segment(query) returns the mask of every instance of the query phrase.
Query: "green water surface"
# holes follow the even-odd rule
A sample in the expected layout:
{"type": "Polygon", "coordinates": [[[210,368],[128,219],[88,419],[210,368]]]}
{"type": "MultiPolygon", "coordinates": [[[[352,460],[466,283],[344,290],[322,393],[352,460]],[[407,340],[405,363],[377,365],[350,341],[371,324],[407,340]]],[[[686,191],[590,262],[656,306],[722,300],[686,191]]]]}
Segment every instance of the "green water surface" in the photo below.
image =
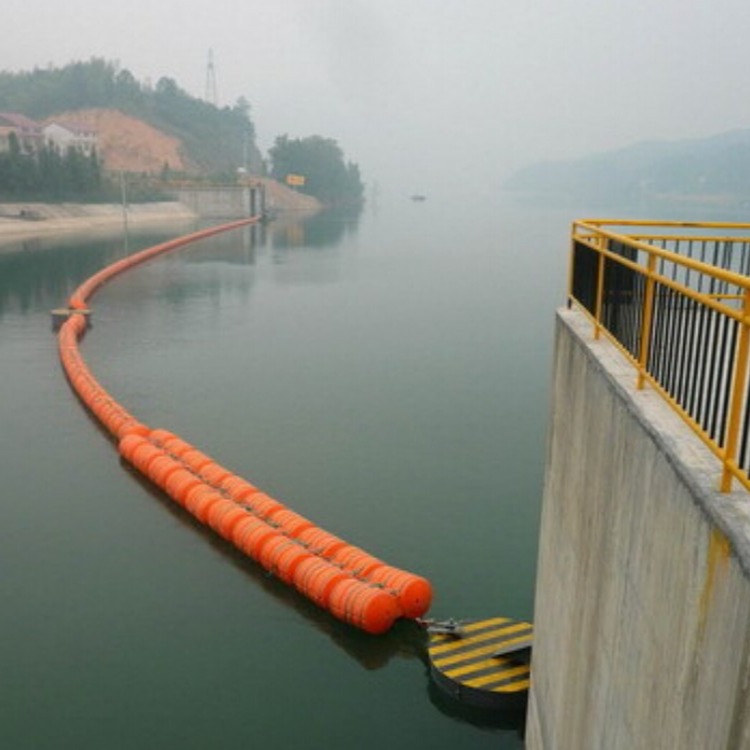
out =
{"type": "MultiPolygon", "coordinates": [[[[80,348],[91,369],[111,394],[148,425],[170,429],[319,525],[399,567],[425,575],[435,586],[434,617],[480,618],[501,615],[532,620],[536,538],[543,472],[553,311],[563,298],[568,216],[495,203],[458,210],[437,200],[418,204],[395,199],[354,219],[329,214],[221,235],[151,262],[120,277],[91,298],[95,321],[80,348]]],[[[60,370],[49,315],[83,279],[123,253],[123,241],[78,239],[0,249],[0,476],[2,480],[0,538],[0,746],[14,750],[52,748],[494,748],[522,747],[522,712],[477,713],[462,708],[433,687],[424,658],[424,635],[411,623],[400,623],[387,636],[371,637],[342,624],[266,574],[121,464],[114,446],[76,399],[60,370]]],[[[160,241],[176,230],[130,237],[130,250],[160,241]]]]}

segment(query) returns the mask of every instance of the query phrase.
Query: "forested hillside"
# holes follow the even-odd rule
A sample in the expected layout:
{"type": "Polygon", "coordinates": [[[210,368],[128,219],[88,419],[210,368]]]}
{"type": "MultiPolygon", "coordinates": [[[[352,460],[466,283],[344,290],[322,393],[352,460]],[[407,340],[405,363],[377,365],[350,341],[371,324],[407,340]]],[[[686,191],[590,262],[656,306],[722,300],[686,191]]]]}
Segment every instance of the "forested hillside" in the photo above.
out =
{"type": "Polygon", "coordinates": [[[643,142],[618,150],[569,161],[537,163],[518,171],[507,183],[509,190],[552,198],[556,196],[592,201],[623,204],[643,199],[658,198],[701,200],[718,200],[740,203],[750,200],[750,130],[738,130],[699,139],[643,142]]]}
{"type": "Polygon", "coordinates": [[[235,175],[238,167],[245,166],[256,172],[260,170],[261,158],[255,139],[255,128],[250,116],[250,104],[241,97],[233,107],[218,108],[187,93],[171,78],[163,77],[153,87],[138,82],[130,71],[103,59],[93,58],[86,62],[75,62],[60,68],[38,68],[30,72],[0,72],[0,111],[18,112],[39,120],[61,113],[84,109],[101,108],[116,109],[146,122],[181,141],[189,161],[205,174],[235,175]]]}
{"type": "MultiPolygon", "coordinates": [[[[233,107],[218,108],[183,91],[172,78],[161,77],[154,86],[138,82],[130,71],[103,59],[93,58],[87,62],[77,62],[61,67],[14,73],[0,71],[0,112],[19,113],[41,122],[53,118],[57,124],[84,127],[97,133],[96,153],[85,162],[79,154],[57,153],[54,147],[37,148],[37,153],[25,154],[17,146],[0,154],[0,197],[15,199],[110,199],[119,189],[118,172],[127,172],[130,199],[162,199],[164,180],[186,177],[234,182],[242,166],[251,174],[264,174],[264,164],[257,146],[249,102],[241,97],[233,107]]],[[[362,206],[364,189],[358,165],[346,159],[337,141],[318,135],[295,139],[284,135],[277,138],[269,153],[272,176],[329,206],[362,206]]]]}

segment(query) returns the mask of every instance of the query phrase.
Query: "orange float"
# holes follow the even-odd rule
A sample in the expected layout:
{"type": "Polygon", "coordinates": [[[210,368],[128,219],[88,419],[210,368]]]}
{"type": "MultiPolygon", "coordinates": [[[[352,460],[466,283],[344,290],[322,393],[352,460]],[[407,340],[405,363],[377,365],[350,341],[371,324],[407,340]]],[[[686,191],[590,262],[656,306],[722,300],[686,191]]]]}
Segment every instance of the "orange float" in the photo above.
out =
{"type": "Polygon", "coordinates": [[[205,521],[208,526],[218,533],[224,518],[227,514],[235,510],[243,511],[236,504],[217,493],[222,500],[211,507],[205,521]]]}
{"type": "Polygon", "coordinates": [[[296,589],[323,608],[328,608],[331,592],[336,585],[352,578],[341,569],[316,556],[310,559],[302,561],[296,569],[292,578],[292,582],[296,589]]]}
{"type": "Polygon", "coordinates": [[[223,491],[226,491],[237,503],[244,503],[249,500],[252,496],[260,493],[260,490],[240,477],[232,475],[223,480],[220,485],[223,491]]]}
{"type": "Polygon", "coordinates": [[[193,515],[195,515],[195,509],[196,509],[201,497],[208,494],[215,494],[215,489],[212,487],[201,482],[197,482],[192,486],[186,489],[183,495],[183,500],[182,504],[185,509],[193,515]]]}
{"type": "Polygon", "coordinates": [[[198,472],[203,479],[214,486],[219,486],[223,480],[231,475],[229,471],[215,462],[212,461],[202,467],[198,472]]]}
{"type": "Polygon", "coordinates": [[[241,537],[238,546],[247,554],[257,561],[259,561],[264,545],[274,539],[280,536],[274,529],[259,520],[258,524],[246,529],[245,533],[241,537]]]}
{"type": "Polygon", "coordinates": [[[148,467],[149,463],[159,456],[165,455],[163,451],[147,441],[134,449],[131,460],[132,464],[144,474],[147,474],[148,467]]]}
{"type": "Polygon", "coordinates": [[[135,434],[130,434],[123,437],[118,444],[118,451],[126,459],[130,460],[135,449],[144,443],[148,442],[145,437],[135,434]]]}
{"type": "Polygon", "coordinates": [[[366,553],[362,550],[356,547],[347,545],[339,550],[330,557],[331,561],[349,572],[356,577],[360,577],[369,581],[369,574],[373,571],[385,565],[382,561],[366,553]]]}
{"type": "Polygon", "coordinates": [[[372,583],[381,585],[394,592],[399,602],[404,614],[407,618],[417,618],[423,616],[428,610],[432,600],[432,588],[429,582],[424,578],[402,570],[388,566],[372,571],[368,579],[372,583]]]}
{"type": "Polygon", "coordinates": [[[315,554],[327,559],[331,558],[335,552],[348,545],[345,541],[326,531],[318,527],[313,527],[300,532],[297,538],[299,542],[305,545],[315,554]]]}
{"type": "Polygon", "coordinates": [[[182,470],[182,465],[165,453],[158,457],[151,462],[148,468],[148,473],[149,478],[162,488],[166,487],[166,482],[170,475],[177,471],[182,470]]]}
{"type": "Polygon", "coordinates": [[[277,557],[286,550],[293,549],[304,550],[283,534],[277,534],[266,543],[259,552],[259,557],[258,562],[267,570],[271,572],[275,571],[277,557]]]}
{"type": "Polygon", "coordinates": [[[284,507],[281,503],[262,492],[258,492],[252,494],[243,501],[243,504],[247,506],[260,517],[266,519],[270,517],[277,511],[284,509],[284,507]]]}
{"type": "Polygon", "coordinates": [[[298,544],[293,544],[279,551],[274,560],[275,574],[284,582],[288,584],[292,583],[297,568],[305,561],[316,557],[298,544]]]}
{"type": "Polygon", "coordinates": [[[83,282],[68,299],[68,317],[58,330],[58,351],[65,375],[78,397],[116,439],[119,454],[201,522],[205,524],[308,598],[340,619],[373,634],[385,632],[399,616],[419,617],[427,611],[433,594],[429,583],[423,578],[392,567],[322,529],[224,467],[175,434],[163,429],[153,429],[136,419],[102,387],[89,370],[77,347],[88,327],[88,297],[111,278],[151,258],[203,238],[258,221],[254,218],[213,227],[157,245],[112,263],[83,282]]]}
{"type": "Polygon", "coordinates": [[[188,496],[192,489],[203,484],[200,479],[185,469],[181,469],[168,477],[165,484],[164,489],[175,501],[184,506],[188,496]]]}
{"type": "Polygon", "coordinates": [[[273,524],[278,526],[280,530],[292,538],[296,538],[301,532],[314,527],[314,524],[306,518],[286,508],[283,508],[269,515],[273,524]]]}
{"type": "Polygon", "coordinates": [[[264,528],[271,530],[265,523],[256,517],[248,514],[247,517],[236,524],[231,535],[231,542],[240,549],[244,549],[243,546],[245,539],[251,531],[257,528],[264,528]]]}
{"type": "Polygon", "coordinates": [[[241,522],[249,517],[249,512],[233,503],[233,508],[225,514],[223,514],[216,529],[220,536],[228,541],[232,542],[235,529],[241,522]]]}
{"type": "Polygon", "coordinates": [[[160,447],[165,447],[166,441],[177,437],[174,434],[166,430],[160,429],[155,429],[150,431],[148,436],[150,440],[160,447]]]}
{"type": "Polygon", "coordinates": [[[339,618],[367,632],[374,634],[380,634],[388,630],[401,613],[396,598],[383,590],[371,587],[355,579],[351,579],[337,584],[331,592],[328,605],[331,612],[339,618]]]}
{"type": "Polygon", "coordinates": [[[196,502],[194,503],[193,514],[202,524],[207,524],[209,515],[213,506],[223,501],[223,499],[221,495],[215,492],[211,492],[200,496],[196,502]]]}
{"type": "Polygon", "coordinates": [[[193,449],[193,446],[176,436],[171,437],[173,438],[169,438],[161,444],[167,452],[179,458],[185,453],[193,449]]]}

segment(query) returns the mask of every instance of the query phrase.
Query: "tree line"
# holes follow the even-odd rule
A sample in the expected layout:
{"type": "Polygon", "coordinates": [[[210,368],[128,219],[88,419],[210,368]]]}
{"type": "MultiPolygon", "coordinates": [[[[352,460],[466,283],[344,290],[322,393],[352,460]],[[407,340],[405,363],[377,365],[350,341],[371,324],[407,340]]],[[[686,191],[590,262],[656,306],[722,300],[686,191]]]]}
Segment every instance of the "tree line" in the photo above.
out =
{"type": "Polygon", "coordinates": [[[283,135],[276,138],[274,145],[269,151],[271,162],[271,176],[284,182],[289,174],[304,177],[304,183],[299,190],[314,196],[328,206],[357,206],[363,202],[364,188],[358,165],[350,161],[345,161],[344,153],[338,143],[333,139],[315,135],[300,139],[283,135]]]}
{"type": "Polygon", "coordinates": [[[61,200],[66,199],[95,200],[104,197],[102,174],[101,164],[95,149],[87,156],[82,150],[71,147],[63,153],[53,144],[46,144],[29,153],[22,150],[15,132],[9,134],[8,151],[0,153],[0,197],[9,200],[61,200]]]}

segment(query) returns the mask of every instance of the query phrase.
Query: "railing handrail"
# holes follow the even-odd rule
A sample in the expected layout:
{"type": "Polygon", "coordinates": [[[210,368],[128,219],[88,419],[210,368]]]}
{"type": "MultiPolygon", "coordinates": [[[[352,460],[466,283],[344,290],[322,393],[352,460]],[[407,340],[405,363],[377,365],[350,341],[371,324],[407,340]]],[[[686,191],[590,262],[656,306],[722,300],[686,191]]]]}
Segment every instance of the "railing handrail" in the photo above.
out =
{"type": "Polygon", "coordinates": [[[572,223],[582,225],[588,225],[595,228],[598,228],[604,225],[627,226],[677,227],[690,228],[727,228],[746,229],[750,232],[750,222],[703,221],[665,220],[637,219],[618,219],[610,218],[606,219],[598,218],[577,219],[572,223]]]}
{"type": "Polygon", "coordinates": [[[593,322],[595,338],[602,332],[629,358],[637,372],[637,388],[650,384],[670,405],[723,463],[720,491],[729,491],[733,477],[750,491],[750,392],[748,388],[748,363],[750,347],[750,236],[718,235],[718,231],[730,229],[750,232],[749,223],[665,221],[622,219],[587,219],[573,221],[569,297],[593,322]],[[702,236],[618,231],[614,228],[690,228],[707,232],[702,236]],[[676,245],[672,250],[652,243],[666,241],[676,245]],[[718,265],[720,253],[724,266],[740,266],[740,271],[718,265]],[[683,253],[701,253],[701,260],[683,253]],[[705,258],[713,253],[715,264],[705,258]],[[671,269],[671,278],[663,272],[671,269]]]}
{"type": "MultiPolygon", "coordinates": [[[[672,251],[657,247],[635,236],[623,234],[603,229],[595,229],[582,222],[576,221],[573,226],[586,226],[596,233],[590,236],[603,236],[609,239],[621,242],[635,248],[685,267],[741,287],[750,290],[750,277],[720,268],[708,263],[683,256],[672,251]]],[[[721,238],[725,240],[730,239],[736,242],[750,242],[750,238],[721,238]]],[[[692,236],[682,236],[672,238],[686,241],[693,240],[692,236]]],[[[573,238],[585,241],[587,237],[573,234],[573,238]]],[[[598,249],[591,243],[592,249],[598,249]]]]}

